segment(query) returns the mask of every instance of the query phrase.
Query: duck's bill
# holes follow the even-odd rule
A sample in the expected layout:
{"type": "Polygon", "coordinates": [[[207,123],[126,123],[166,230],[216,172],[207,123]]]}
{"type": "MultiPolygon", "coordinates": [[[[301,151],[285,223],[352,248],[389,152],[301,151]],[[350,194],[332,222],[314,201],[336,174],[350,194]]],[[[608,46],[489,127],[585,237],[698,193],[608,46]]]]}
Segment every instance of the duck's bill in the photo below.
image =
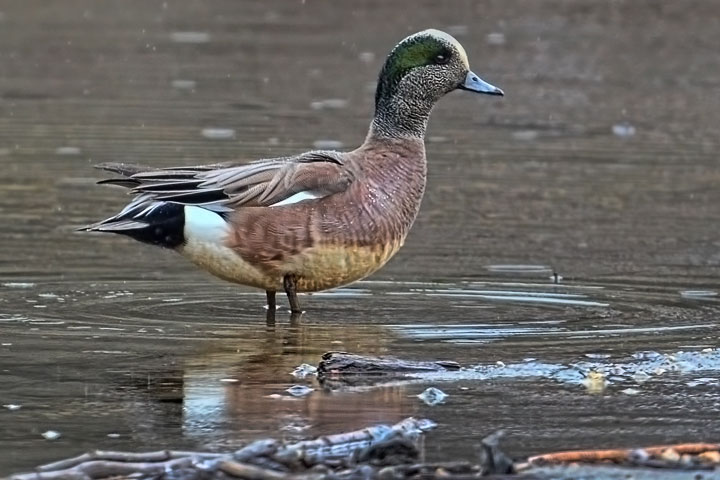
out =
{"type": "Polygon", "coordinates": [[[504,92],[501,89],[490,84],[481,79],[481,78],[471,71],[469,71],[463,84],[461,84],[458,88],[479,93],[503,96],[504,92]]]}

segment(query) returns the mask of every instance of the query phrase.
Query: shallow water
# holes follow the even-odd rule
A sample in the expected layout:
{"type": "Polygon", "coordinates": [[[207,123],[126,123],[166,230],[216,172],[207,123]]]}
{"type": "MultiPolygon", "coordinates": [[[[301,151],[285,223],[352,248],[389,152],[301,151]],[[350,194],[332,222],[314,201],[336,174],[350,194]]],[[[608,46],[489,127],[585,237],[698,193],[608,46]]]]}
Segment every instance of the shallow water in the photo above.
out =
{"type": "Polygon", "coordinates": [[[592,5],[558,0],[513,6],[501,1],[453,3],[452,9],[430,1],[410,10],[395,3],[318,4],[311,2],[104,2],[102,8],[88,0],[39,5],[12,0],[0,5],[0,290],[0,404],[21,406],[0,408],[0,475],[92,449],[231,448],[251,439],[276,435],[296,439],[415,416],[429,416],[441,426],[429,435],[427,456],[448,459],[472,456],[480,437],[505,428],[507,450],[518,456],[555,449],[622,446],[717,439],[720,432],[717,353],[719,325],[720,203],[717,126],[720,119],[720,63],[715,47],[720,41],[716,4],[631,1],[592,5]],[[348,288],[302,298],[307,313],[295,324],[281,310],[274,325],[265,325],[264,294],[216,281],[173,255],[120,238],[73,233],[73,228],[114,213],[128,199],[118,190],[93,186],[100,176],[90,165],[105,161],[131,161],[163,166],[281,155],[328,144],[354,147],[363,136],[371,114],[372,86],[384,54],[402,35],[431,26],[448,29],[464,43],[476,72],[508,93],[504,99],[451,94],[434,111],[429,133],[430,180],[422,211],[404,249],[379,273],[348,288]],[[452,359],[468,367],[460,378],[410,378],[379,386],[322,388],[312,378],[296,379],[290,373],[301,363],[315,364],[328,349],[415,359],[452,359]],[[602,389],[557,377],[558,368],[605,374],[609,383],[602,389]],[[650,351],[675,356],[665,365],[622,376],[650,351]],[[428,406],[416,397],[430,385],[450,394],[443,404],[428,406]],[[298,398],[285,391],[296,384],[315,390],[298,398]],[[50,429],[62,435],[52,442],[41,436],[50,429]]]}

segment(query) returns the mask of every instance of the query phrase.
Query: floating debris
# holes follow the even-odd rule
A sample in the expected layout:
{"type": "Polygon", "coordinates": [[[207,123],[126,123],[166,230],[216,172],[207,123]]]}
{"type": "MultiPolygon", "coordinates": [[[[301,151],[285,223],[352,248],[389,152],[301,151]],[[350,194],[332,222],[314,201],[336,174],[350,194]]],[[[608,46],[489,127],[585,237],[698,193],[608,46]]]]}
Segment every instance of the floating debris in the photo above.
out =
{"type": "Polygon", "coordinates": [[[627,388],[622,390],[621,389],[621,393],[628,395],[636,395],[642,392],[638,389],[632,388],[627,388]]]}
{"type": "Polygon", "coordinates": [[[698,299],[711,298],[718,296],[718,291],[709,290],[685,290],[680,292],[681,297],[686,298],[694,298],[698,299]]]}
{"type": "Polygon", "coordinates": [[[171,82],[171,86],[174,88],[184,90],[191,90],[196,88],[197,82],[193,80],[176,79],[171,82]]]}
{"type": "Polygon", "coordinates": [[[331,98],[333,99],[328,99],[311,102],[310,107],[314,110],[336,110],[345,108],[348,104],[348,100],[337,98],[331,98]]]}
{"type": "Polygon", "coordinates": [[[361,52],[358,57],[360,61],[364,62],[365,63],[370,63],[374,61],[376,57],[375,53],[368,51],[364,51],[366,52],[361,52]]]}
{"type": "Polygon", "coordinates": [[[434,387],[430,387],[417,396],[419,398],[428,405],[432,406],[440,404],[444,402],[448,395],[439,389],[434,387]]]}
{"type": "Polygon", "coordinates": [[[228,383],[238,383],[239,381],[238,379],[232,378],[224,378],[219,380],[221,381],[219,382],[228,383]]]}
{"type": "Polygon", "coordinates": [[[512,137],[516,140],[525,141],[529,141],[536,140],[539,136],[539,132],[535,130],[519,130],[521,131],[516,131],[512,133],[512,137]]]}
{"type": "Polygon", "coordinates": [[[77,147],[67,146],[62,146],[64,147],[59,147],[54,151],[58,155],[65,155],[69,156],[73,155],[77,155],[81,154],[81,149],[77,147]]]}
{"type": "Polygon", "coordinates": [[[445,26],[445,31],[450,34],[454,36],[462,36],[467,35],[469,29],[467,25],[451,25],[446,27],[445,26]]]}
{"type": "Polygon", "coordinates": [[[486,35],[486,42],[491,45],[504,45],[506,42],[506,37],[504,33],[498,32],[491,32],[486,35]]]}
{"type": "Polygon", "coordinates": [[[230,139],[234,138],[236,133],[234,129],[224,128],[206,128],[201,131],[203,137],[210,139],[217,140],[226,139],[230,139]]]}
{"type": "Polygon", "coordinates": [[[175,32],[171,33],[170,38],[174,42],[179,43],[198,44],[202,43],[206,43],[210,41],[210,34],[206,32],[195,32],[189,31],[187,32],[175,32]]]}
{"type": "Polygon", "coordinates": [[[616,136],[623,138],[631,137],[635,135],[636,131],[635,127],[630,124],[626,122],[616,124],[612,126],[612,133],[616,136]]]}
{"type": "Polygon", "coordinates": [[[305,396],[309,394],[314,391],[314,389],[305,385],[295,385],[285,390],[286,392],[295,397],[300,397],[305,396]]]}
{"type": "Polygon", "coordinates": [[[328,149],[330,150],[343,148],[344,144],[341,141],[328,139],[321,139],[313,142],[313,147],[317,149],[328,149]]]}
{"type": "Polygon", "coordinates": [[[115,439],[121,437],[121,434],[117,433],[109,433],[108,432],[107,437],[115,439]]]}
{"type": "Polygon", "coordinates": [[[11,411],[15,411],[21,409],[22,407],[21,405],[15,404],[4,404],[3,407],[11,411]]]}
{"type": "Polygon", "coordinates": [[[603,373],[595,371],[589,371],[583,383],[590,394],[591,393],[596,394],[601,393],[604,391],[607,385],[606,377],[603,373]]]}
{"type": "Polygon", "coordinates": [[[45,432],[40,435],[47,440],[55,440],[61,437],[61,433],[53,430],[49,430],[45,432]]]}
{"type": "Polygon", "coordinates": [[[10,288],[30,288],[35,287],[36,284],[31,282],[4,282],[6,283],[2,283],[2,286],[10,288]]]}
{"type": "Polygon", "coordinates": [[[486,265],[485,268],[490,271],[494,272],[511,273],[539,273],[552,272],[552,268],[548,266],[542,265],[520,264],[496,264],[492,265],[486,265]]]}
{"type": "Polygon", "coordinates": [[[317,375],[317,367],[304,363],[294,369],[291,375],[296,378],[304,378],[310,375],[317,375]]]}

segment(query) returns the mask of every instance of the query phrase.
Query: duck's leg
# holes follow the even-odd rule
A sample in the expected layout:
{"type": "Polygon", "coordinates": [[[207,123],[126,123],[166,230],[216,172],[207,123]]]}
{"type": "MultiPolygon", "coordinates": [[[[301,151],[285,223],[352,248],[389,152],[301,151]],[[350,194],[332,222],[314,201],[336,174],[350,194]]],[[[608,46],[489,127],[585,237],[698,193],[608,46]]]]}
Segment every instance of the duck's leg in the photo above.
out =
{"type": "Polygon", "coordinates": [[[296,278],[294,274],[289,274],[284,276],[283,283],[285,292],[286,292],[290,304],[290,308],[292,313],[302,313],[298,300],[297,296],[296,285],[296,278]]]}
{"type": "Polygon", "coordinates": [[[274,291],[268,291],[270,290],[266,291],[267,302],[267,306],[268,310],[270,310],[274,311],[276,308],[276,292],[274,291]]]}
{"type": "Polygon", "coordinates": [[[275,326],[276,304],[276,291],[266,291],[267,300],[266,323],[269,326],[275,326]]]}

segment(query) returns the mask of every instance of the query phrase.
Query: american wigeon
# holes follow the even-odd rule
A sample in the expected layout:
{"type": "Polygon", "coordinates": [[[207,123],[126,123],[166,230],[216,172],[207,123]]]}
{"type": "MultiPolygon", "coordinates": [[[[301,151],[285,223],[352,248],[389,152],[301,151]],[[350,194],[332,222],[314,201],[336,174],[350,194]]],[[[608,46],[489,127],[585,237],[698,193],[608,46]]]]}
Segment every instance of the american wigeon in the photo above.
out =
{"type": "Polygon", "coordinates": [[[338,287],[366,277],[383,266],[403,244],[419,210],[426,183],[425,131],[431,109],[442,96],[457,89],[493,95],[504,95],[500,89],[483,81],[470,70],[466,52],[459,42],[447,33],[433,29],[422,31],[405,38],[390,52],[380,72],[375,98],[375,114],[363,145],[350,152],[310,151],[296,156],[263,160],[242,164],[235,162],[199,166],[158,169],[118,163],[98,165],[124,177],[100,181],[129,188],[135,198],[119,213],[84,230],[123,234],[146,243],[174,249],[200,267],[225,280],[266,290],[270,309],[275,309],[275,292],[285,290],[293,313],[301,311],[296,292],[311,292],[338,287]]]}

